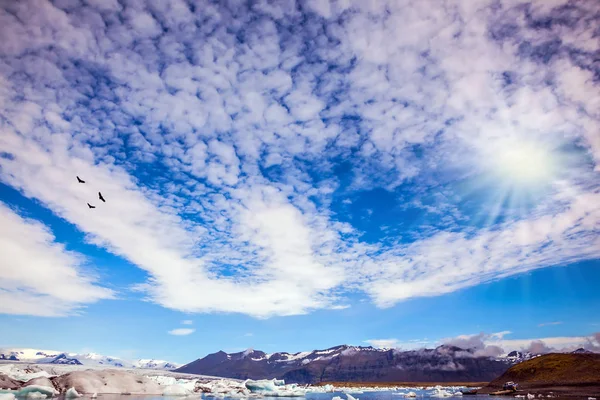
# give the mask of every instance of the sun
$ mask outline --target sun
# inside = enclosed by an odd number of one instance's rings
[[[477,199],[479,206],[471,218],[473,224],[484,226],[491,226],[503,221],[525,218],[537,206],[543,204],[558,182],[562,180],[567,169],[566,156],[558,140],[537,140],[533,138],[526,139],[515,135],[502,138],[495,138],[481,143],[476,154],[477,160],[470,178],[462,188],[465,199]]]
[[[540,143],[510,140],[508,141],[497,143],[492,151],[487,155],[490,171],[495,177],[512,186],[520,186],[533,187],[550,183],[556,175],[557,169],[559,163],[557,157],[550,148]]]

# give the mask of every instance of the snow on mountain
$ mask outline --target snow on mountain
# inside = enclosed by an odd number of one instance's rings
[[[147,359],[139,359],[134,362],[133,365],[134,368],[151,369],[171,370],[179,367],[181,365],[163,360]]]
[[[541,354],[535,354],[528,352],[515,351],[511,351],[508,355],[502,358],[503,359],[511,363],[512,364],[516,364],[539,356]]]
[[[179,364],[174,363],[163,360],[146,359],[142,359],[131,361],[115,357],[106,356],[95,353],[71,353],[49,350],[27,349],[0,349],[0,360],[7,360],[43,364],[76,365],[81,365],[99,367],[105,366],[108,367],[139,368],[150,369],[171,370],[177,368]]]
[[[477,356],[473,351],[451,346],[440,346],[435,349],[427,349],[408,351],[357,346],[342,345],[322,350],[294,353],[281,352],[268,354],[261,351],[249,349],[243,352],[228,354],[222,351],[215,353],[194,361],[176,370],[178,372],[218,376],[241,379],[259,379],[274,378],[287,380],[298,383],[312,383],[330,381],[409,381],[428,382],[484,381],[492,379],[506,370],[511,364],[508,360]]]

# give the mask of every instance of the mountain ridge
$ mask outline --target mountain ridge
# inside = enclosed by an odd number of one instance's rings
[[[293,353],[281,352],[267,354],[259,350],[248,349],[242,352],[228,354],[223,351],[216,352],[191,362],[175,370],[177,372],[213,375],[241,379],[275,378],[298,383],[306,383],[360,381],[366,382],[393,381],[447,382],[454,381],[490,381],[502,373],[510,366],[528,356],[522,353],[500,359],[489,357],[475,356],[475,349],[464,349],[450,345],[441,345],[434,349],[427,349],[403,351],[396,349],[384,349],[361,346],[338,345],[327,349]]]
[[[181,365],[163,360],[148,359],[126,360],[116,357],[106,356],[91,352],[89,353],[74,353],[50,350],[45,350],[26,348],[4,348],[0,350],[0,360],[25,362],[45,364],[102,366],[124,368],[156,369],[163,370],[173,370]]]

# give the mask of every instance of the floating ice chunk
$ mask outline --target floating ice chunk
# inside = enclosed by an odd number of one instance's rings
[[[435,387],[434,390],[434,392],[429,395],[432,397],[442,397],[440,398],[447,397],[451,397],[452,395],[453,394],[439,387]]]
[[[588,400],[596,400],[596,398],[594,397],[588,397]]]
[[[91,396],[92,399],[96,399],[98,397],[98,393],[94,392]]]
[[[70,387],[66,392],[65,394],[65,398],[70,399],[82,397],[82,395],[78,393],[76,389],[74,387]]]
[[[158,375],[156,376],[147,376],[145,377],[157,383],[162,386],[168,386],[173,385],[177,383],[177,379],[173,377],[169,376]]]
[[[406,397],[413,398],[417,397],[417,394],[415,392],[411,391],[411,392],[406,393]]]
[[[333,392],[334,390],[334,386],[329,384],[323,386],[323,391],[326,392]]]
[[[360,400],[354,397],[349,393],[346,393],[346,397],[348,397],[348,400]]]
[[[335,396],[330,400],[344,400],[339,396]]]
[[[527,396],[528,400],[529,398],[530,400],[535,398],[535,395],[533,394],[528,393]]]
[[[34,393],[35,392],[43,394],[47,397],[52,397],[57,395],[60,393],[52,387],[43,386],[37,385],[29,385],[31,386],[24,387],[17,391],[16,394],[17,397],[29,397],[30,393]]]
[[[166,387],[163,392],[163,396],[188,396],[194,393],[183,385],[175,384]]]
[[[12,393],[0,393],[0,400],[15,400],[15,395]]]
[[[459,391],[455,392],[454,391],[453,396],[463,396],[463,393]]]
[[[267,393],[272,394],[278,390],[275,384],[275,380],[246,380],[245,383],[246,388],[250,390],[253,393]]]

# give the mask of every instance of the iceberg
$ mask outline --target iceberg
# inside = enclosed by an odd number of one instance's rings
[[[12,393],[0,393],[0,400],[15,400],[15,395]]]
[[[65,398],[68,399],[70,399],[82,397],[82,395],[78,393],[76,389],[74,387],[70,387],[65,394]]]
[[[48,378],[53,376],[46,371],[42,370],[36,366],[26,366],[11,364],[6,364],[4,365],[0,365],[0,374],[4,374],[9,377],[17,381],[26,382],[32,379],[42,377]]]
[[[359,400],[358,398],[354,398],[351,394],[347,393],[346,392],[347,400]]]
[[[275,379],[271,380],[245,380],[245,387],[253,393],[266,393],[271,394],[277,392],[279,388],[275,384]],[[277,385],[280,386],[282,385]]]
[[[166,387],[163,391],[162,395],[165,396],[188,396],[194,393],[191,391],[183,385],[175,384]]]
[[[404,396],[411,398],[416,398],[417,396],[415,392],[412,391],[405,394],[407,395]]]
[[[442,397],[440,398],[447,397],[451,397],[453,394],[439,387],[435,387],[434,390],[434,392],[429,395],[432,397]]]
[[[304,397],[308,390],[297,388],[296,384],[285,385],[285,381],[274,379],[272,380],[246,380],[243,385],[252,393],[266,395],[270,397]]]
[[[15,392],[16,397],[17,397],[41,398],[37,395],[33,395],[33,393],[38,393],[46,396],[47,397],[53,397],[58,395],[60,393],[52,387],[37,385],[31,385],[22,388]]]

